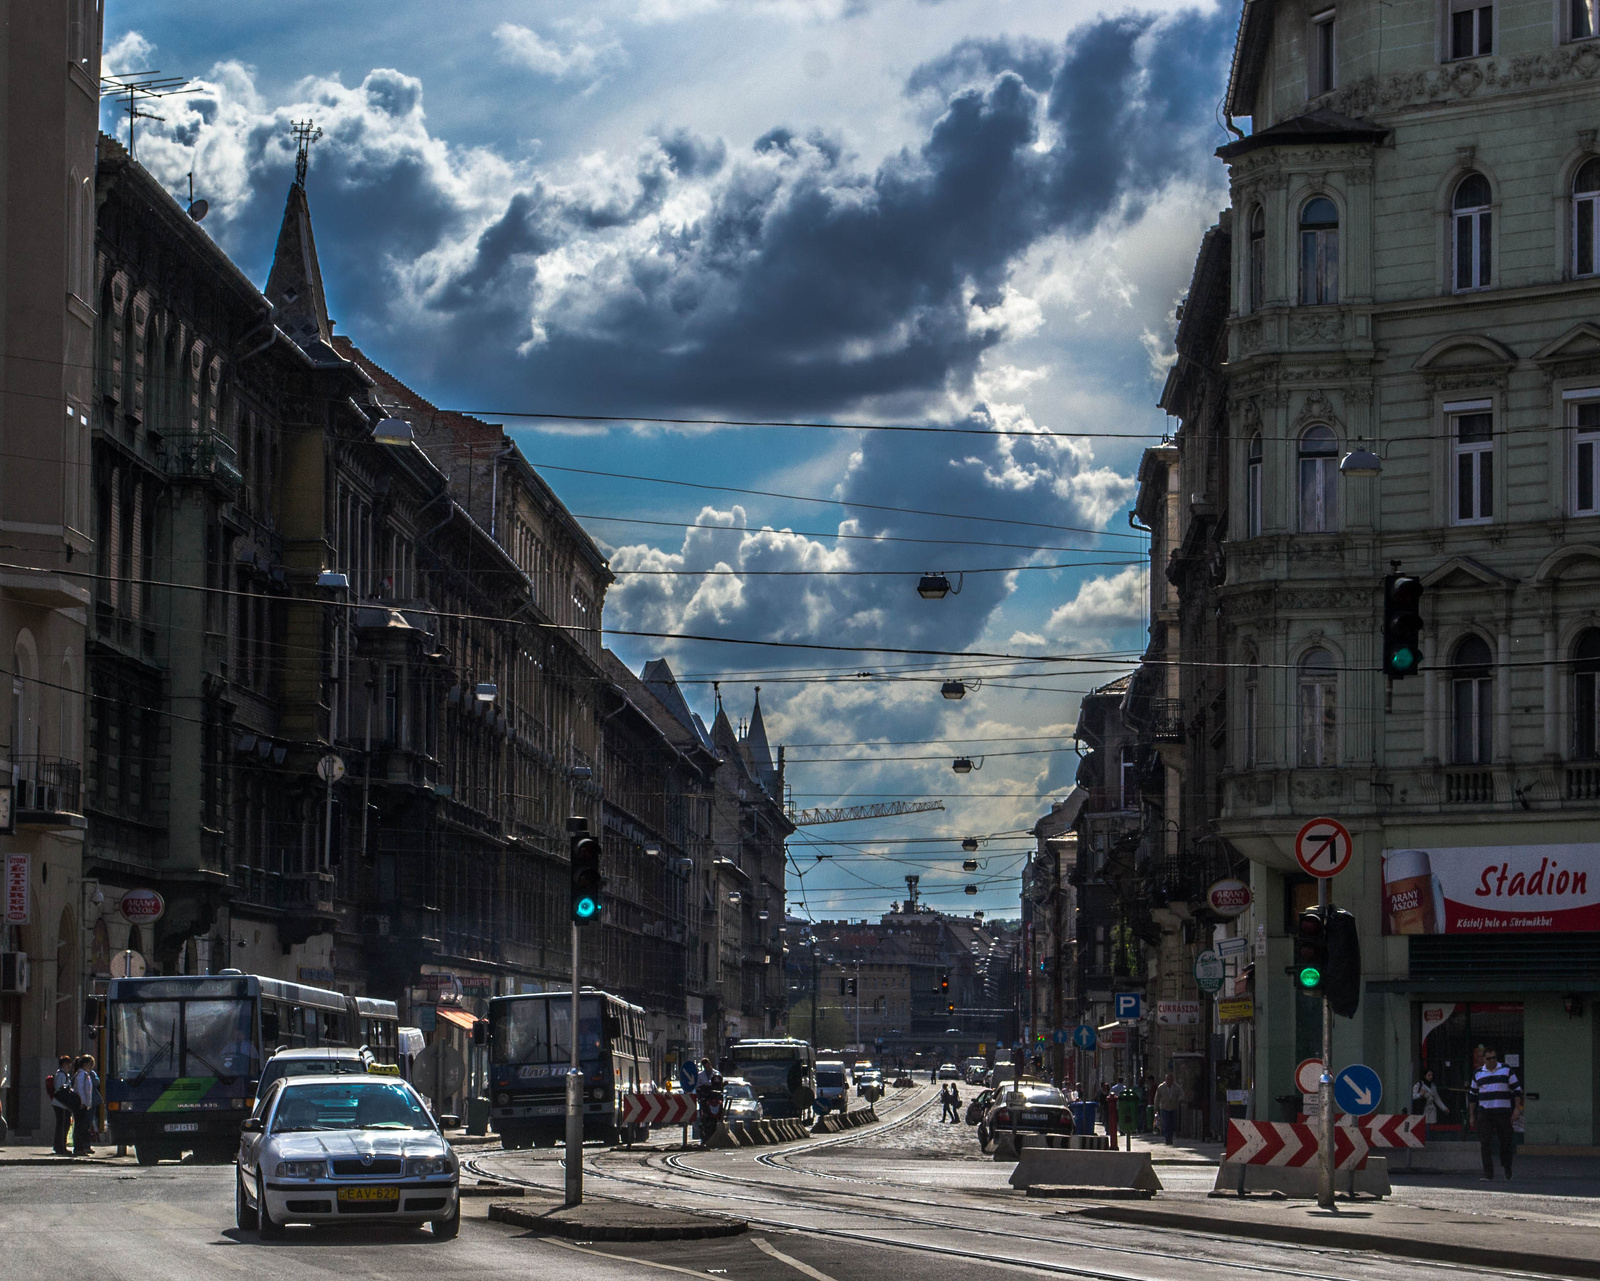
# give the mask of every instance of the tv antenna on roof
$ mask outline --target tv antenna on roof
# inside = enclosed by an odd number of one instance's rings
[[[293,122],[291,132],[297,143],[297,150],[295,164],[295,186],[304,188],[308,165],[310,145],[323,136],[323,131],[315,125],[314,120],[309,120]]]
[[[135,128],[137,119],[165,120],[165,117],[140,109],[140,98],[151,99],[197,92],[200,87],[191,84],[187,77],[165,77],[158,69],[101,76],[102,90],[109,96],[126,96],[127,101],[123,110],[129,119],[128,151],[131,158],[135,157]]]

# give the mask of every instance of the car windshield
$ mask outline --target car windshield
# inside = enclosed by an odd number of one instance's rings
[[[815,1071],[815,1080],[819,1085],[833,1087],[842,1086],[844,1082],[844,1072],[842,1068],[833,1068],[818,1066]]]
[[[745,1084],[725,1084],[724,1095],[726,1100],[750,1100],[754,1097],[751,1088]]]
[[[1067,1101],[1062,1092],[1051,1086],[1026,1086],[1019,1090],[1006,1091],[1005,1100],[1008,1105],[1033,1106],[1065,1106]]]
[[[290,1083],[284,1087],[274,1113],[270,1132],[281,1133],[332,1130],[407,1129],[434,1130],[433,1122],[415,1094],[403,1083],[369,1079],[351,1081]]]

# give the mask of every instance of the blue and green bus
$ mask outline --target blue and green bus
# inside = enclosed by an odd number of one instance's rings
[[[231,1157],[238,1144],[239,1126],[252,1108],[263,1061],[278,1049],[309,1046],[367,1046],[378,1061],[396,1062],[398,1018],[396,1004],[280,980],[228,971],[215,975],[111,979],[106,998],[107,1041],[103,1091],[113,1141],[134,1147],[140,1165],[179,1157],[187,1150],[216,1161]]]

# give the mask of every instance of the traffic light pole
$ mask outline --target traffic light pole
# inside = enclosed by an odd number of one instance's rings
[[[570,1025],[570,1055],[566,1089],[565,1188],[565,1206],[570,1207],[580,1205],[583,1199],[583,1176],[582,1167],[584,1083],[579,1066],[579,981],[580,931],[575,921],[571,928],[572,963]]]
[[[1319,1118],[1320,1128],[1318,1189],[1317,1200],[1320,1208],[1335,1210],[1334,1187],[1333,1077],[1331,1073],[1333,1014],[1328,996],[1325,991],[1321,999],[1322,1017],[1322,1071],[1319,1081]],[[1331,906],[1331,877],[1321,877],[1318,881],[1318,905],[1326,920]]]

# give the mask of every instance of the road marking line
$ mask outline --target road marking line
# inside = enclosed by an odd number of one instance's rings
[[[702,1271],[685,1268],[652,1260],[614,1254],[579,1245],[557,1238],[545,1237],[545,1241],[571,1251],[622,1262],[627,1262],[649,1267],[701,1278],[705,1275]]]
[[[759,1237],[752,1237],[752,1241],[761,1251],[816,1281],[835,1281],[830,1276],[811,1266],[778,1250],[766,1239]]]

